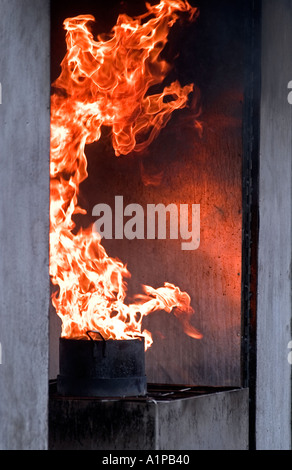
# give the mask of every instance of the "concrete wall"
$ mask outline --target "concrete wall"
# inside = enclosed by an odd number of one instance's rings
[[[0,449],[47,449],[48,366],[48,325],[49,291],[48,257],[49,209],[49,132],[50,114],[49,110],[50,82],[49,57],[49,0],[0,0],[0,80],[2,87],[2,103],[0,107],[0,315],[0,339],[2,354],[0,368]]]
[[[291,281],[292,209],[291,187],[292,183],[291,167],[292,159],[292,108],[287,101],[287,84],[292,78],[292,0],[262,0],[262,80],[259,197],[260,218],[258,284],[257,331],[256,441],[257,448],[270,450],[291,449],[291,366],[288,362],[288,344],[291,339]]]

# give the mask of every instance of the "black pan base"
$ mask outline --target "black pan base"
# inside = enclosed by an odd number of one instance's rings
[[[143,338],[128,340],[75,340],[60,338],[59,346],[60,356],[59,362],[60,368],[60,373],[57,378],[57,393],[63,396],[94,397],[113,397],[144,396],[147,392],[147,382],[145,374],[145,363],[144,342]]]

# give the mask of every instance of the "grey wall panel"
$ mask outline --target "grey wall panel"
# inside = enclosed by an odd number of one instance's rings
[[[262,81],[261,114],[259,212],[260,223],[259,242],[257,337],[257,369],[256,442],[258,449],[278,450],[291,448],[291,366],[288,362],[288,344],[291,339],[291,287],[292,203],[291,192],[292,176],[291,172],[292,152],[292,108],[287,101],[287,84],[292,78],[292,57],[291,53],[292,33],[292,0],[264,0],[262,15]]]
[[[49,57],[50,39],[49,0],[0,0],[0,80],[2,87],[2,103],[0,107],[0,315],[0,338],[2,353],[0,368],[0,449],[47,449],[48,358],[48,325],[49,291],[48,257],[49,213],[50,81]]]

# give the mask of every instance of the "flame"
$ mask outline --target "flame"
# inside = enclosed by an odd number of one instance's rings
[[[116,156],[129,154],[132,150],[141,151],[149,145],[169,120],[174,110],[184,108],[193,89],[193,83],[182,87],[176,80],[158,94],[149,94],[149,88],[162,82],[170,70],[170,66],[160,55],[166,43],[169,31],[183,11],[191,21],[197,16],[197,9],[190,6],[186,0],[163,0],[153,7],[146,3],[147,13],[133,19],[124,14],[120,15],[110,35],[94,38],[88,26],[95,18],[89,14],[65,19],[67,52],[61,64],[62,69],[59,77],[54,83],[55,92],[51,98],[51,192],[50,215],[51,220],[50,241],[50,274],[52,283],[59,288],[52,298],[52,302],[62,322],[62,337],[72,338],[85,337],[88,330],[97,330],[107,339],[127,339],[144,336],[146,349],[152,345],[151,333],[142,329],[143,316],[158,310],[175,311],[175,315],[181,318],[187,334],[199,339],[202,335],[190,325],[190,317],[193,312],[188,294],[180,291],[178,287],[168,283],[157,289],[143,285],[143,294],[137,295],[132,303],[126,304],[127,280],[130,276],[126,266],[120,261],[109,257],[101,243],[101,236],[90,228],[81,230],[73,235],[74,224],[72,216],[86,213],[78,204],[79,185],[87,176],[87,162],[85,154],[85,146],[100,139],[102,126],[110,126],[112,143]]]

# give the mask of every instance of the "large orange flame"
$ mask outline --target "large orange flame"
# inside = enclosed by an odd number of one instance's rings
[[[87,330],[98,330],[104,338],[129,339],[144,335],[146,349],[152,344],[151,334],[142,328],[143,317],[157,310],[171,311],[176,307],[175,314],[182,319],[186,333],[195,338],[201,337],[200,333],[190,325],[189,319],[193,312],[188,294],[168,282],[158,290],[144,285],[144,293],[134,298],[134,303],[126,305],[127,279],[130,275],[125,265],[117,259],[110,258],[101,244],[101,237],[91,228],[73,234],[74,224],[72,215],[86,212],[78,206],[79,185],[87,176],[87,162],[85,154],[85,145],[99,140],[102,126],[109,126],[112,131],[112,144],[117,156],[145,149],[169,120],[174,110],[185,107],[190,93],[194,89],[192,84],[182,87],[177,81],[166,87],[161,94],[149,94],[150,87],[163,81],[170,69],[169,63],[161,59],[160,54],[166,44],[169,31],[178,18],[179,12],[185,12],[191,21],[196,15],[198,10],[190,6],[186,0],[163,0],[155,6],[147,5],[147,13],[133,19],[124,14],[119,16],[113,29],[107,37],[98,36],[95,41],[88,25],[95,19],[89,14],[66,19],[64,25],[66,32],[67,52],[63,61],[61,74],[53,85],[56,90],[51,99],[51,198],[50,271],[52,283],[59,287],[52,300],[57,313],[62,320],[62,336],[67,338],[86,337]]]

